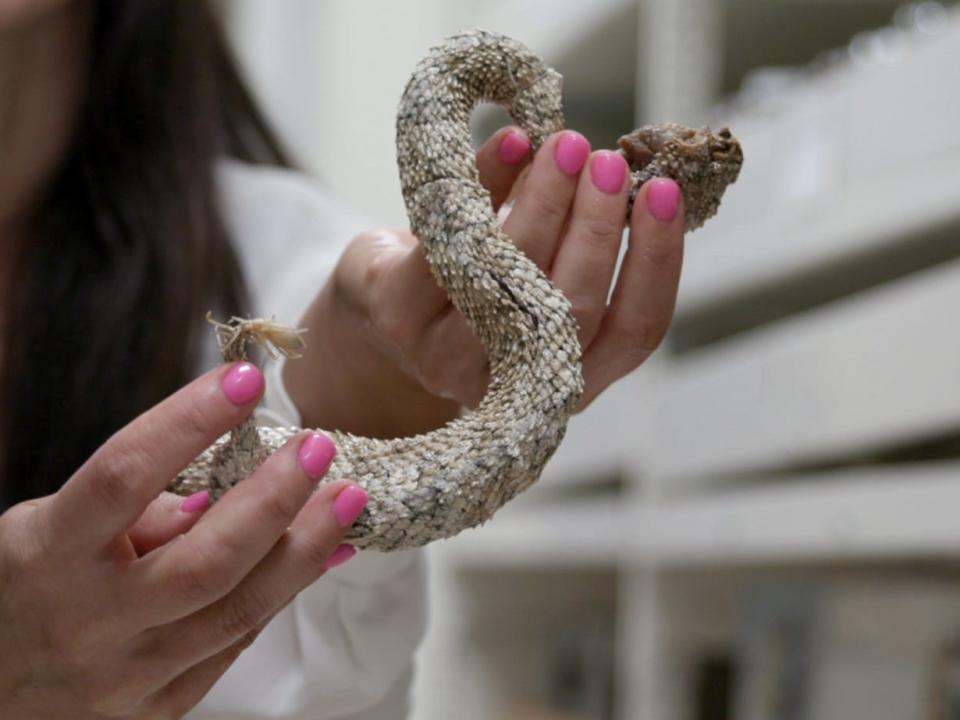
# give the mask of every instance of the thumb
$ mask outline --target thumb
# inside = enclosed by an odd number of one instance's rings
[[[136,551],[138,556],[142,556],[154,549],[163,545],[192,528],[210,505],[210,492],[205,490],[185,498],[165,491],[151,502],[128,532],[128,536]]]

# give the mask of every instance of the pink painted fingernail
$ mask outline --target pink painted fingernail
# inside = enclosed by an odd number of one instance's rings
[[[564,131],[559,138],[554,147],[554,160],[561,171],[570,176],[575,176],[581,171],[590,153],[590,142],[582,135],[574,131]]]
[[[501,160],[508,165],[515,165],[520,163],[528,157],[531,146],[527,138],[519,130],[511,130],[505,134],[500,143],[498,153]]]
[[[323,477],[329,468],[336,453],[336,447],[330,438],[321,433],[314,433],[303,441],[299,449],[298,456],[299,463],[308,476],[315,481]]]
[[[180,506],[180,510],[187,513],[193,513],[200,512],[206,509],[210,506],[210,494],[208,490],[204,490],[193,494],[184,499]]]
[[[265,382],[263,375],[256,366],[248,362],[240,362],[228,371],[222,381],[222,388],[229,400],[236,405],[244,405],[259,397],[263,390]]]
[[[368,500],[368,495],[361,487],[354,485],[350,485],[340,492],[335,499],[333,506],[333,511],[338,523],[342,527],[350,527],[361,513],[366,505]]]
[[[649,181],[646,198],[647,206],[651,215],[658,220],[665,222],[671,222],[675,217],[680,203],[681,191],[677,183],[671,179],[665,178],[658,178]]]
[[[607,150],[600,150],[591,158],[590,171],[591,179],[595,187],[607,194],[618,194],[623,187],[627,169],[626,160],[618,153]]]
[[[345,543],[338,546],[325,563],[325,569],[331,569],[345,563],[353,557],[357,552],[356,548],[351,545]]]

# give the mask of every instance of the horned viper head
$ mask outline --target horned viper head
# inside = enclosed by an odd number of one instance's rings
[[[717,212],[724,189],[737,179],[744,158],[740,144],[726,127],[715,133],[708,128],[693,129],[671,123],[664,123],[642,127],[620,138],[619,145],[632,170],[635,180],[634,188],[638,189],[643,182],[654,177],[669,177],[677,181],[683,191],[686,226],[688,230],[696,229]]]

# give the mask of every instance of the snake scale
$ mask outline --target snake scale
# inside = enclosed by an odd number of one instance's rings
[[[437,279],[484,343],[490,366],[490,386],[480,406],[441,428],[418,436],[386,440],[359,437],[336,431],[328,432],[339,450],[326,479],[352,478],[368,490],[369,503],[352,530],[350,541],[359,547],[387,551],[423,545],[486,521],[503,505],[534,482],[564,436],[567,421],[583,390],[577,327],[567,300],[501,230],[486,190],[480,184],[468,119],[479,101],[503,104],[537,149],[549,135],[565,127],[561,107],[561,76],[518,42],[495,32],[471,31],[455,35],[431,50],[416,68],[403,93],[398,112],[396,144],[401,184],[411,226]],[[695,229],[716,212],[723,191],[737,176],[743,158],[739,145],[726,129],[716,133],[667,124],[644,127],[620,139],[621,150],[631,165],[631,202],[642,182],[656,176],[676,178],[684,192],[686,229]],[[215,443],[175,480],[171,488],[183,496],[207,488],[217,497],[242,478],[300,429],[257,427],[251,419]],[[246,341],[285,343],[276,339],[278,329],[260,321],[236,320],[217,329],[225,359],[243,358]]]

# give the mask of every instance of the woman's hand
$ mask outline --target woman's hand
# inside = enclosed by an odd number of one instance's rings
[[[276,612],[329,567],[350,557],[354,549],[340,544],[365,503],[367,495],[355,484],[340,482],[313,489],[333,459],[334,445],[323,435],[306,433],[293,439],[211,509],[201,494],[171,505],[172,496],[160,494],[176,474],[222,434],[248,417],[263,390],[263,377],[253,365],[242,363],[211,371],[143,415],[112,437],[55,495],[17,505],[0,517],[0,718],[179,718],[198,702]]]
[[[683,213],[681,192],[673,180],[653,180],[640,189],[631,218],[629,242],[615,285],[614,277],[627,207],[628,169],[620,154],[603,150],[591,153],[587,139],[569,129],[549,137],[530,164],[530,144],[518,128],[505,128],[484,145],[477,157],[481,180],[490,193],[495,211],[511,196],[512,208],[503,221],[503,229],[569,298],[579,328],[585,384],[580,410],[612,383],[640,365],[662,341],[673,314],[683,255]],[[361,235],[350,244],[331,279],[308,311],[303,324],[339,341],[312,344],[305,359],[285,365],[285,382],[309,426],[332,427],[373,436],[393,436],[431,430],[455,416],[460,405],[474,406],[482,399],[488,380],[487,360],[481,343],[432,277],[420,247],[410,233],[381,230]]]

